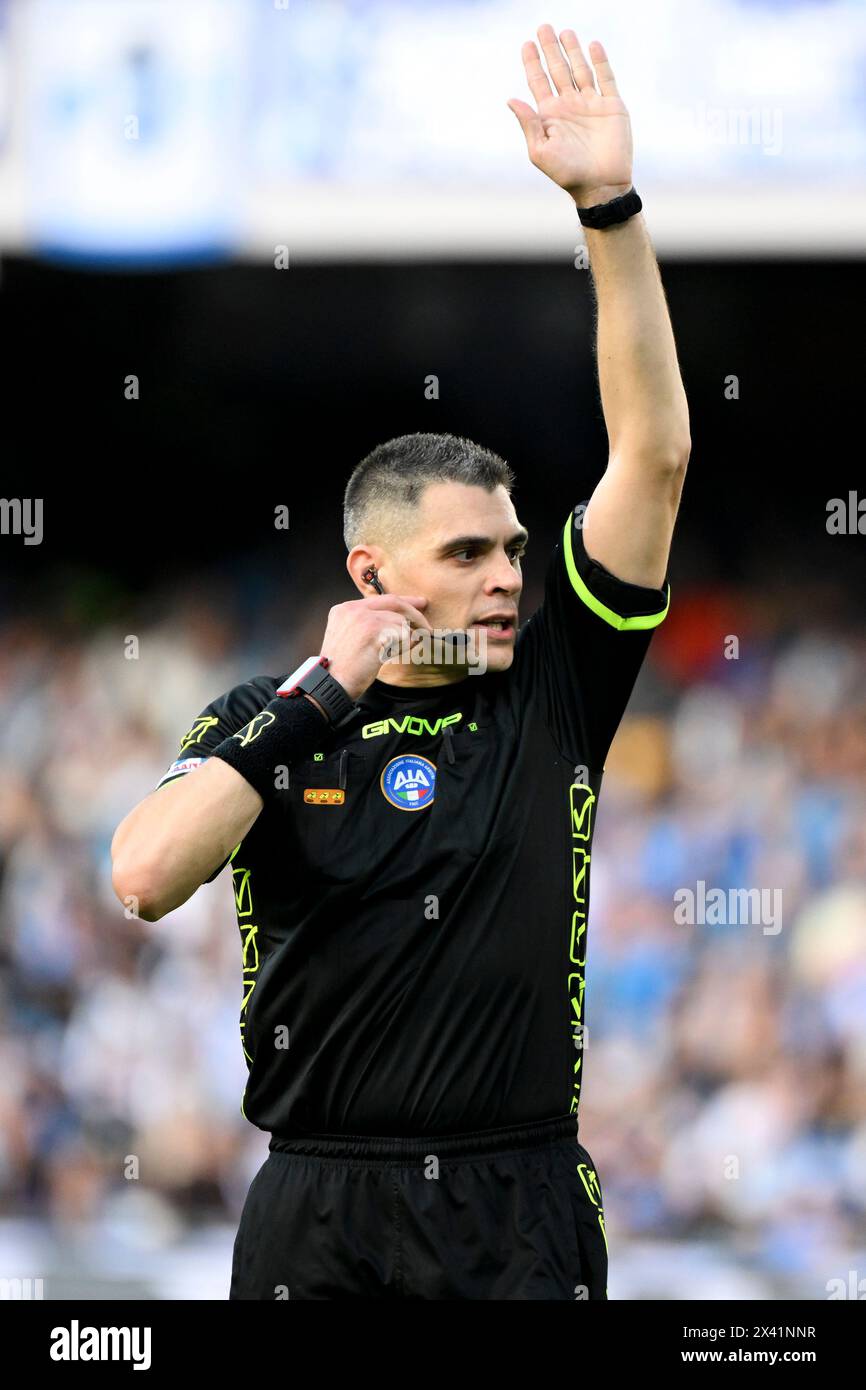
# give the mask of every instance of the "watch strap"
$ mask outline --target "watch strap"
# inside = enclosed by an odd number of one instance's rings
[[[276,696],[290,698],[308,694],[314,697],[326,711],[333,729],[342,728],[358,711],[359,707],[352,701],[343,687],[328,671],[329,659],[321,655],[307,658],[286,680],[276,691]]]

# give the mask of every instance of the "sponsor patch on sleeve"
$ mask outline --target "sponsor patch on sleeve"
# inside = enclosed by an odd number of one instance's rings
[[[155,789],[159,789],[166,782],[193,770],[208,759],[202,757],[195,757],[185,759],[177,760],[171,764],[163,776]]]

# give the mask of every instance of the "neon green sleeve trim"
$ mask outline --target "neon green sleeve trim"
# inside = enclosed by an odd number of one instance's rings
[[[563,533],[563,550],[567,572],[573,588],[580,598],[589,608],[613,627],[619,630],[651,629],[661,623],[667,614],[670,601],[670,584],[666,585],[667,597],[664,609],[655,614],[626,617],[619,615],[593,595],[584,582],[575,565],[571,539],[572,517],[571,512],[566,521]]]

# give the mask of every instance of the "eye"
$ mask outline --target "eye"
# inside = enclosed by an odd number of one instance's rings
[[[512,560],[520,560],[526,553],[526,546],[515,545],[511,547],[510,553]],[[479,553],[473,548],[465,548],[452,554],[455,559],[462,555],[467,555],[473,558]],[[469,561],[460,561],[461,564],[469,563]]]

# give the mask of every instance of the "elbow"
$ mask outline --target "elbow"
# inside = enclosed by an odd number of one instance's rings
[[[679,430],[654,437],[632,437],[618,441],[616,447],[611,450],[609,464],[621,460],[632,470],[641,476],[663,479],[683,476],[686,471],[691,451],[691,440],[688,432],[682,433]]]
[[[682,474],[686,471],[691,451],[691,438],[687,436],[678,440],[666,447],[661,457],[662,465],[665,471],[674,474]]]
[[[139,918],[149,923],[158,921],[168,910],[160,898],[152,871],[143,866],[129,863],[121,859],[113,861],[111,879],[114,892],[124,907],[126,915],[131,918]]]
[[[691,453],[692,443],[688,413],[677,411],[660,418],[652,434],[647,434],[644,440],[644,448],[637,450],[645,457],[654,461],[661,470],[667,473],[685,473]]]

